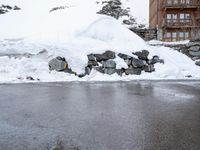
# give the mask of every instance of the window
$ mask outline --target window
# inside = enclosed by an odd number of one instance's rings
[[[188,13],[182,13],[179,15],[180,21],[180,23],[190,23],[191,21],[191,15]]]
[[[190,35],[190,32],[188,31],[183,31],[179,32],[179,40],[185,40],[189,39]]]
[[[172,4],[172,0],[167,0],[167,4]]]
[[[177,21],[177,14],[167,14],[166,19],[167,17],[167,23],[176,23]]]
[[[173,2],[174,4],[178,4],[178,0],[174,0]]]
[[[191,2],[191,0],[181,0],[180,3],[183,4],[190,4]]]
[[[176,32],[172,32],[172,38],[175,39],[176,39],[177,35],[177,33]]]

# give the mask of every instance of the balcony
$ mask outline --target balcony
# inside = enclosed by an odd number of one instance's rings
[[[166,2],[164,4],[164,9],[195,9],[200,8],[200,1],[196,0],[188,0],[190,1],[184,0],[166,0]]]
[[[178,20],[167,19],[165,21],[164,19],[163,26],[163,27],[168,28],[192,28],[194,25],[193,21],[191,20],[193,19],[178,19],[180,20],[176,19]]]

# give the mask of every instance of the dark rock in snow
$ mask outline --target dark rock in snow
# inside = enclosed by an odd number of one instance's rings
[[[105,68],[104,71],[105,74],[112,75],[112,74],[116,73],[116,69],[112,68]]]
[[[96,61],[95,56],[92,54],[88,54],[90,55],[87,55],[89,61]]]
[[[101,54],[94,54],[94,56],[95,56],[97,61],[99,62],[104,61],[111,59],[114,59],[115,57],[115,53],[111,51],[106,51],[105,53]]]
[[[88,61],[88,66],[98,66],[99,65],[97,61]]]
[[[150,73],[155,71],[154,65],[147,65],[149,66],[144,66],[144,68],[143,68],[145,72],[149,72]]]
[[[103,68],[116,68],[116,64],[115,61],[111,60],[107,60],[109,61],[104,61],[102,62]]]
[[[29,80],[34,81],[34,78],[30,76],[27,76],[26,79]]]
[[[199,66],[200,66],[200,61],[196,61],[195,64]]]
[[[140,68],[128,67],[130,68],[125,69],[125,74],[128,75],[133,75],[133,74],[137,75],[141,75],[142,69]]]
[[[50,60],[48,64],[49,64],[49,70],[63,71],[67,69],[68,69],[68,64],[66,60],[64,59],[66,58],[60,57],[59,56],[55,58],[51,60]]]
[[[140,68],[144,66],[145,65],[143,61],[135,58],[133,58],[132,63],[133,67],[138,68]]]
[[[189,48],[189,51],[200,51],[200,46],[193,46]]]
[[[95,67],[95,71],[96,70],[101,73],[104,73],[104,69],[101,65],[101,67]]]
[[[200,51],[195,52],[193,51],[189,51],[189,55],[191,55],[193,57],[200,57]]]
[[[148,60],[149,51],[145,50],[143,50],[138,52],[132,53],[137,56],[139,57],[137,58],[144,60]]]
[[[133,58],[133,57],[125,54],[119,53],[118,56],[123,59],[125,60],[129,60]]]

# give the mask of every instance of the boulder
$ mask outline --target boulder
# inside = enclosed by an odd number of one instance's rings
[[[130,68],[125,69],[125,74],[128,75],[133,75],[133,74],[137,75],[141,75],[142,69],[140,68],[128,67]]]
[[[200,51],[200,46],[193,46],[189,48],[189,51]]]
[[[92,54],[88,54],[90,55],[87,55],[89,61],[96,61],[95,56]]]
[[[138,58],[144,60],[148,60],[149,51],[145,50],[141,50],[143,51],[136,52],[132,54],[138,56]]]
[[[132,65],[132,63],[133,57],[132,59],[128,59],[124,60],[125,62],[128,66]]]
[[[199,66],[200,66],[200,61],[196,61],[195,64]]]
[[[123,59],[126,60],[131,60],[133,57],[125,54],[119,53],[118,56]]]
[[[109,50],[105,52],[101,55],[107,56],[106,57],[109,59],[115,59],[116,55],[115,57],[115,52]]]
[[[149,72],[150,73],[155,71],[154,65],[146,65],[148,66],[144,66],[144,68],[143,68],[145,72]]]
[[[109,61],[104,61],[102,62],[103,68],[114,68],[115,69],[116,68],[116,64],[115,61],[111,60],[107,60]]]
[[[100,67],[95,67],[94,69],[101,73],[104,73],[104,69],[101,65]]]
[[[50,71],[54,70],[59,71],[63,71],[67,69],[68,69],[68,64],[66,60],[64,59],[66,58],[61,57],[57,57],[49,61],[48,66],[49,64],[49,69]]]
[[[89,75],[91,72],[92,68],[88,67],[85,67],[85,75]]]
[[[88,61],[88,64],[86,65],[91,66],[98,66],[99,65],[97,61]]]
[[[104,71],[105,74],[112,75],[112,74],[116,73],[116,69],[112,68],[105,68]]]
[[[120,76],[122,76],[122,75],[125,71],[125,69],[116,69],[116,73]]]
[[[104,52],[106,53],[100,54],[94,54],[94,56],[95,56],[97,61],[99,62],[104,61],[111,59],[114,59],[115,57],[115,52],[109,51]]]
[[[140,68],[144,66],[145,65],[143,61],[135,58],[133,58],[132,63],[133,67],[138,68]]]
[[[193,51],[189,51],[189,55],[193,57],[200,57],[200,51],[195,52]]]
[[[187,45],[188,48],[194,46],[200,46],[200,42],[189,42]]]
[[[153,65],[157,63],[161,63],[164,64],[164,60],[159,58],[159,56],[153,56],[153,58],[147,62],[149,63],[147,64]]]

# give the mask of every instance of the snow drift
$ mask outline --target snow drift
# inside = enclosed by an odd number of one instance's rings
[[[200,79],[200,68],[194,64],[194,62],[182,54],[168,48],[162,47],[155,47],[149,46],[139,37],[120,24],[117,20],[109,17],[96,14],[99,7],[94,1],[90,0],[82,2],[80,0],[72,1],[57,1],[51,0],[35,3],[35,1],[25,2],[25,0],[15,1],[15,5],[18,5],[23,10],[18,12],[11,12],[4,15],[0,16],[0,20],[3,24],[0,29],[0,82],[29,82],[27,77],[33,77],[37,81],[47,82],[52,81],[109,81],[143,79],[187,79],[186,76],[191,75],[193,79]],[[156,55],[165,60],[165,64],[156,64],[155,68],[156,72],[150,74],[143,72],[141,76],[132,75],[120,77],[116,74],[110,76],[94,71],[88,76],[81,79],[73,75],[60,72],[49,71],[48,66],[48,61],[57,56],[65,57],[72,69],[78,73],[82,73],[87,63],[87,54],[92,53],[101,53],[107,50],[111,50],[117,53],[121,52],[129,55],[133,52],[142,50],[146,49],[150,51],[150,56]],[[123,67],[127,67],[123,60],[118,57],[115,59],[118,68]],[[66,9],[53,12],[49,12],[54,6],[67,6]],[[47,52],[41,54],[37,52],[45,49]],[[14,2],[8,1],[12,4]],[[31,56],[26,57],[27,54]]]

